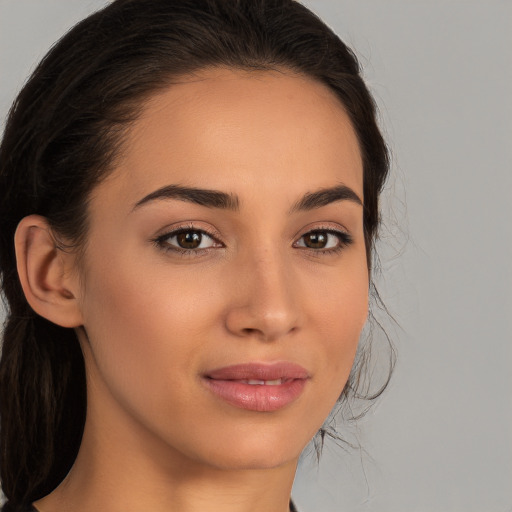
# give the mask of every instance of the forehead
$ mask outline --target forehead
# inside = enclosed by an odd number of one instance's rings
[[[140,117],[131,127],[121,152],[121,158],[111,178],[122,189],[122,196],[134,200],[153,189],[173,183],[232,191],[241,197],[270,192],[275,189],[285,192],[292,198],[307,191],[342,183],[352,188],[362,197],[362,165],[358,141],[348,116],[339,100],[328,87],[310,78],[284,71],[247,71],[213,68],[183,78],[148,100]]]

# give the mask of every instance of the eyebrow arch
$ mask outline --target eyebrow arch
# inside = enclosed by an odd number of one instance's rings
[[[224,192],[193,187],[187,187],[173,184],[162,187],[147,195],[137,202],[134,206],[132,211],[147,203],[155,200],[168,199],[175,199],[193,203],[210,208],[216,208],[237,211],[239,208],[239,200],[237,196]]]
[[[317,191],[306,193],[298,202],[294,204],[290,210],[290,213],[294,213],[300,211],[306,211],[322,207],[334,202],[345,200],[351,201],[363,207],[363,202],[359,196],[348,186],[342,184],[334,187],[321,189]]]

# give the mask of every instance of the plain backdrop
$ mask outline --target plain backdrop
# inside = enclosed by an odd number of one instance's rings
[[[305,3],[322,17],[357,54],[380,109],[382,125],[393,154],[393,174],[385,195],[385,230],[381,246],[383,276],[378,282],[386,303],[398,323],[388,328],[399,355],[392,383],[375,407],[350,430],[360,447],[350,451],[328,441],[319,465],[313,455],[304,458],[294,486],[294,497],[303,512],[375,511],[390,512],[512,512],[512,503],[512,209],[512,0],[309,0]],[[2,125],[11,101],[32,69],[54,41],[78,20],[106,3],[102,0],[0,0],[0,121]]]

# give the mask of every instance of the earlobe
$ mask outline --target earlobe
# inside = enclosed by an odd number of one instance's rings
[[[74,255],[66,252],[58,247],[47,221],[43,216],[31,215],[22,219],[18,225],[15,235],[15,247],[18,273],[24,293],[29,304],[36,313],[54,323],[63,327],[77,327],[83,323],[77,298],[78,290],[78,279],[73,269]]]

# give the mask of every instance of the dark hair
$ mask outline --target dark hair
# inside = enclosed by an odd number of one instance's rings
[[[223,66],[247,70],[287,70],[308,76],[328,86],[343,103],[358,137],[364,166],[364,230],[369,268],[379,221],[378,199],[388,172],[388,152],[376,122],[375,105],[360,75],[360,67],[353,53],[322,21],[301,4],[292,0],[116,0],[77,25],[52,48],[23,88],[10,111],[0,150],[0,267],[7,311],[0,368],[0,468],[3,490],[10,503],[4,509],[15,510],[50,493],[67,474],[77,455],[85,422],[86,396],[84,360],[74,331],[55,325],[36,314],[28,305],[17,275],[13,239],[16,226],[23,217],[33,213],[46,217],[52,230],[80,248],[87,234],[87,201],[92,188],[111,171],[128,126],[137,119],[144,101],[155,92],[169,86],[177,77],[206,67]],[[357,392],[363,365],[356,364],[341,398]]]

